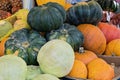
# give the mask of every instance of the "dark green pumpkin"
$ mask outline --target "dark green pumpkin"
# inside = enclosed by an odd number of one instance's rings
[[[63,40],[69,43],[75,51],[78,50],[79,47],[83,44],[84,40],[83,34],[73,25],[72,25],[65,23],[66,24],[62,24],[64,25],[59,28],[60,29],[54,30],[46,34],[46,38],[48,41],[54,39],[58,39]]]
[[[95,1],[89,1],[87,2],[79,2],[74,5],[70,8],[68,9],[67,14],[67,21],[68,23],[76,25],[76,26],[80,24],[86,24],[84,23],[90,24],[94,24],[95,25],[102,20],[102,17],[103,15],[101,6]]]
[[[94,0],[98,2],[104,11],[109,11],[113,12],[117,11],[118,7],[119,6],[115,0]]]
[[[16,52],[14,51],[18,51],[18,56],[19,56],[25,60],[28,65],[35,65],[39,64],[37,62],[37,55],[39,50],[46,42],[45,38],[42,37],[38,32],[31,30],[32,31],[25,29],[20,29],[22,30],[15,31],[15,32],[11,34],[10,38],[6,41],[5,46],[5,54],[12,54]]]
[[[50,2],[46,4],[44,4],[44,5],[32,8],[28,14],[27,21],[31,28],[38,31],[43,32],[45,32],[53,30],[58,28],[62,25],[66,18],[66,14],[65,10],[62,6],[57,3],[54,3]]]

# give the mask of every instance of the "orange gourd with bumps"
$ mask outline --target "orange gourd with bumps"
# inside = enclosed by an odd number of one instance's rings
[[[114,71],[113,67],[106,63],[103,59],[99,58],[97,58],[93,60],[89,63],[88,63],[87,67],[88,71],[88,78],[91,80],[91,79],[94,80],[112,80],[114,76]]]
[[[117,39],[110,41],[107,45],[105,52],[105,55],[118,56],[120,56],[120,39]]]
[[[81,61],[85,64],[87,65],[88,63],[98,57],[97,56],[94,52],[88,50],[84,50],[83,46],[82,48],[81,46],[79,49],[79,52],[75,52],[75,59],[77,59]]]
[[[72,69],[68,75],[69,77],[78,78],[82,78],[86,79],[87,77],[87,69],[85,65],[82,61],[75,59],[74,64],[72,68]]]
[[[84,37],[84,43],[83,47],[88,50],[92,51],[97,54],[103,54],[104,50],[105,52],[106,44],[106,39],[104,35],[101,30],[97,27],[91,24],[82,24],[77,27],[79,30],[80,31],[83,33]]]

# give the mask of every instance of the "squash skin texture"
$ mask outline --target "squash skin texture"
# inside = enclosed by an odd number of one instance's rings
[[[48,41],[55,39],[58,39],[63,40],[67,42],[71,45],[75,52],[76,51],[77,51],[82,44],[83,46],[84,41],[84,37],[82,33],[76,28],[76,26],[65,23],[66,24],[62,24],[64,25],[59,28],[59,29],[51,31],[52,32],[47,33],[46,38]]]
[[[79,2],[71,7],[67,10],[67,22],[74,25],[78,26],[80,24],[86,24],[84,23],[88,24],[92,24],[95,25],[100,21],[102,20],[103,13],[102,15],[102,9],[99,4],[95,1],[89,1],[87,2]]]
[[[46,42],[46,40],[37,32],[33,30],[31,31],[27,29],[23,28],[24,29],[21,29],[12,33],[8,40],[6,41],[5,46],[5,54],[13,54],[17,51],[18,51],[17,55],[24,59],[28,65],[36,65],[38,64],[37,60],[37,56],[38,52],[42,45],[43,46]]]
[[[32,8],[28,14],[27,21],[31,28],[38,31],[43,32],[47,32],[58,28],[62,25],[66,18],[66,13],[64,8],[60,5],[56,3],[49,2],[49,3],[36,7]]]

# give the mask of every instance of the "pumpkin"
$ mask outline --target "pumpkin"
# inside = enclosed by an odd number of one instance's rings
[[[62,26],[58,29],[57,30],[53,30],[49,33],[47,33],[46,38],[49,42],[49,40],[58,39],[63,40],[69,43],[75,51],[79,49],[79,45],[80,46],[83,44],[84,40],[83,34],[73,25],[72,25],[65,23],[66,24],[62,24],[64,25]]]
[[[37,32],[33,30],[30,31],[30,30],[24,28],[19,30],[18,30],[12,33],[8,40],[6,41],[5,46],[5,54],[13,54],[17,51],[18,52],[18,56],[24,59],[28,65],[38,65],[37,59],[37,55],[39,50],[46,42],[45,38],[42,37],[39,32]]]
[[[43,32],[51,31],[51,30],[59,28],[61,25],[62,27],[62,25],[66,18],[66,14],[65,10],[62,6],[57,3],[54,3],[50,2],[41,6],[35,7],[30,10],[28,14],[27,21],[31,28],[38,31]]]
[[[68,23],[76,25],[76,26],[80,24],[84,24],[87,23],[96,25],[98,22],[102,20],[102,14],[103,16],[102,11],[102,9],[99,4],[95,1],[91,0],[93,1],[85,2],[80,2],[74,5],[67,10],[67,20],[66,20]]]
[[[39,4],[39,6],[45,4],[49,2],[54,2],[59,4],[63,6],[63,8],[66,4],[66,0],[36,0],[38,6]]]
[[[87,67],[86,66],[82,61],[75,59],[74,64],[72,68],[72,69],[68,75],[69,77],[78,78],[82,78],[86,79],[87,77]]]
[[[83,46],[82,48],[81,46],[79,49],[79,52],[75,52],[75,59],[82,61],[83,63],[87,65],[88,63],[98,57],[97,56],[94,52],[88,50],[84,50]]]
[[[87,67],[88,71],[88,78],[94,80],[112,80],[114,77],[114,71],[113,67],[106,63],[103,59],[99,58],[97,58],[93,60],[89,63],[88,63]]]
[[[3,20],[0,21],[0,40],[3,40],[1,38],[3,38],[7,33],[8,32],[11,30],[12,30],[12,24],[10,22]]]
[[[104,50],[105,52],[106,44],[106,40],[104,35],[101,30],[97,27],[91,24],[82,24],[77,27],[83,34],[84,36],[84,42],[83,47],[88,50],[92,51],[97,54],[103,54]]]
[[[120,56],[120,39],[117,39],[110,41],[107,45],[105,52],[105,55],[118,56]]]
[[[98,2],[104,11],[109,11],[113,12],[117,11],[118,6],[119,6],[117,2],[114,0],[94,0]]]
[[[39,51],[37,58],[37,60],[43,73],[50,74],[51,74],[58,77],[62,77],[67,75],[70,71],[71,70],[74,63],[74,59],[75,55],[74,57],[74,52],[71,46],[66,42],[62,40],[56,39],[54,40],[49,41],[44,45],[43,45]]]
[[[108,43],[113,40],[116,39],[120,39],[120,30],[115,26],[111,24],[102,22],[99,22],[97,26],[98,26],[99,29],[103,32],[106,39],[107,44]]]
[[[6,42],[8,38],[6,37],[2,39],[0,43],[0,56],[3,56],[4,54],[5,46],[5,42]]]

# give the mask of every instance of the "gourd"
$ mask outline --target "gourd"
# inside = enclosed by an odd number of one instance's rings
[[[13,55],[5,55],[1,57],[0,58],[0,80],[25,80],[27,71],[27,65],[24,60],[17,56]]]
[[[76,78],[81,78],[86,79],[87,77],[87,67],[86,66],[82,61],[75,59],[74,64],[72,68],[72,69],[68,75],[69,77]]]
[[[88,63],[96,58],[98,58],[96,54],[93,52],[89,50],[84,50],[84,47],[80,47],[79,50],[79,52],[75,52],[75,59],[82,61],[83,63],[87,65]]]
[[[75,58],[73,49],[72,48],[68,43],[62,40],[56,39],[49,41],[44,45],[43,45],[39,51],[37,58],[37,60],[43,73],[50,74],[51,74],[57,77],[63,77],[67,75],[70,71],[71,70],[74,63],[74,58]]]
[[[66,20],[68,23],[76,25],[76,26],[80,24],[86,24],[84,23],[88,24],[92,24],[96,25],[98,22],[102,20],[102,14],[103,16],[102,9],[99,4],[95,1],[91,0],[93,1],[83,2],[79,2],[74,5],[67,10],[67,19]]]
[[[117,11],[119,5],[118,4],[115,0],[94,0],[98,2],[104,11],[109,11],[113,12]]]
[[[84,39],[83,35],[76,27],[76,26],[65,23],[66,24],[63,24],[60,28],[56,30],[52,30],[51,32],[47,33],[46,38],[49,42],[49,40],[58,39],[63,40],[69,43],[75,51],[79,49],[79,46],[83,45]]]
[[[5,42],[7,41],[8,37],[6,37],[2,39],[0,43],[0,56],[3,56],[4,55],[5,47]]]
[[[29,12],[28,14],[27,21],[31,28],[40,32],[47,32],[52,30],[57,29],[61,26],[62,26],[62,25],[66,18],[66,14],[65,10],[62,6],[57,3],[55,3],[49,2],[49,3],[36,7],[32,8]]]
[[[10,22],[3,20],[1,20],[0,23],[0,42],[4,36],[11,30],[12,30],[12,24]]]
[[[106,46],[106,39],[104,35],[101,30],[97,27],[91,24],[82,24],[77,27],[78,29],[79,30],[83,33],[84,37],[84,42],[83,47],[88,50],[92,51],[97,54],[103,54],[105,50]]]
[[[33,30],[30,31],[30,30],[24,28],[19,30],[18,30],[12,33],[8,40],[6,41],[5,46],[5,54],[12,54],[16,53],[16,55],[17,55],[25,60],[28,65],[38,65],[37,59],[37,55],[39,50],[46,42],[45,38],[40,35],[39,32],[37,32]]]
[[[105,55],[116,56],[120,56],[120,39],[116,39],[111,41],[107,44],[105,52]]]
[[[106,63],[103,59],[99,58],[97,58],[93,60],[89,63],[88,63],[87,67],[88,71],[88,78],[94,80],[112,80],[113,79],[115,74],[114,71],[113,67]]]
[[[103,33],[106,39],[107,44],[108,43],[113,40],[116,39],[120,39],[120,30],[115,26],[111,24],[102,22],[99,22],[97,26],[98,26],[98,27]]]

